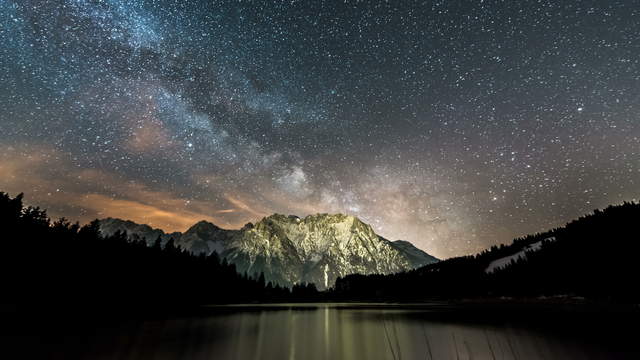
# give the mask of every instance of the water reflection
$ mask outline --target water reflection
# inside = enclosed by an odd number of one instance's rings
[[[551,317],[526,326],[508,316],[504,318],[484,317],[482,321],[470,321],[466,315],[448,316],[456,313],[436,306],[426,307],[323,304],[298,306],[285,304],[276,306],[229,306],[211,307],[204,315],[130,322],[96,330],[86,329],[50,337],[49,341],[39,343],[48,358],[125,359],[339,359],[586,359],[633,358],[638,355],[626,339],[608,336],[604,338],[600,333],[612,334],[612,328],[604,328],[600,322],[589,321],[570,324],[563,320],[562,326]],[[593,329],[585,329],[584,323],[593,325]]]

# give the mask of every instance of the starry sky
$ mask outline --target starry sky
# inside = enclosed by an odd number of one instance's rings
[[[126,218],[170,231],[182,231],[202,218],[225,228],[236,228],[275,212],[300,215],[341,212],[356,215],[388,239],[406,239],[439,258],[469,254],[525,234],[546,230],[600,207],[640,197],[640,1],[324,1],[0,0],[0,192],[26,192],[26,201],[47,208],[50,215],[83,222],[109,216]]]

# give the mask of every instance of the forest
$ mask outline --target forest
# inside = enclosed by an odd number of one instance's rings
[[[83,226],[63,219],[52,221],[41,208],[23,205],[22,193],[13,198],[0,191],[0,228],[2,232],[0,258],[0,270],[3,275],[3,289],[2,304],[34,305],[43,303],[76,306],[103,304],[122,307],[158,307],[221,303],[292,301],[304,301],[317,294],[314,285],[297,285],[290,289],[266,283],[262,275],[256,279],[237,273],[234,265],[222,260],[214,253],[209,256],[194,256],[176,247],[171,240],[162,247],[158,238],[153,246],[147,246],[144,239],[132,241],[123,233],[117,233],[112,236],[104,237],[100,234],[97,220]]]
[[[640,274],[640,268],[637,264],[640,247],[640,232],[637,225],[640,220],[640,204],[633,202],[625,202],[620,205],[610,206],[570,222],[563,227],[517,239],[510,245],[494,246],[474,256],[455,257],[408,272],[384,276],[376,275],[351,275],[338,280],[331,296],[336,299],[375,299],[383,301],[421,301],[428,299],[494,298],[499,297],[540,298],[560,297],[583,298],[600,301],[633,302],[640,300],[640,288],[635,284]],[[492,262],[527,248],[537,244],[537,249],[525,251],[526,256],[514,258],[503,267],[490,271],[486,271]]]
[[[49,303],[73,305],[108,304],[113,306],[154,307],[225,303],[336,301],[384,301],[405,302],[478,298],[545,298],[558,296],[618,302],[637,302],[640,298],[640,289],[636,284],[639,274],[637,263],[640,241],[637,223],[640,218],[640,204],[629,202],[599,210],[553,230],[516,239],[509,245],[494,246],[476,255],[451,258],[412,271],[388,275],[349,275],[337,280],[335,287],[325,292],[318,292],[313,285],[301,284],[290,289],[264,282],[264,275],[254,278],[237,272],[234,266],[216,254],[195,256],[177,247],[170,241],[163,246],[158,238],[151,247],[143,240],[130,240],[124,232],[105,237],[100,234],[97,221],[81,226],[63,218],[52,221],[44,209],[23,205],[23,194],[12,197],[0,191],[0,226],[2,230],[0,258],[0,269],[3,275],[3,304],[26,304]],[[523,250],[526,256],[516,257],[502,267],[487,271],[491,263]]]

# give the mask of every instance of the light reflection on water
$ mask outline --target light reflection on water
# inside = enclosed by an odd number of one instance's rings
[[[613,354],[611,349],[580,338],[513,325],[509,321],[479,323],[460,321],[444,321],[436,316],[438,309],[386,306],[340,306],[336,304],[286,305],[274,306],[229,306],[213,307],[203,316],[180,317],[141,322],[77,337],[73,340],[66,338],[67,344],[51,344],[54,358],[125,359],[286,359],[504,359],[592,359],[623,358],[622,354]]]
[[[587,356],[579,347],[571,349],[567,345],[548,338],[541,338],[525,331],[508,328],[486,327],[411,320],[412,310],[355,308],[342,309],[324,306],[317,309],[243,312],[213,319],[211,326],[229,328],[229,336],[211,344],[212,352],[226,359],[455,359],[539,359],[566,358],[567,352],[579,359]],[[201,348],[193,347],[194,353],[185,353],[185,358],[205,358]]]

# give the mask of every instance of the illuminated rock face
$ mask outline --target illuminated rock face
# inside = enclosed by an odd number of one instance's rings
[[[391,242],[375,234],[372,228],[355,217],[339,214],[323,214],[311,215],[304,218],[274,214],[254,224],[248,224],[239,230],[225,230],[207,222],[200,222],[176,238],[176,243],[192,253],[210,253],[215,251],[230,262],[235,264],[239,272],[255,275],[264,273],[265,279],[281,285],[290,286],[296,283],[312,283],[322,290],[332,286],[337,278],[349,274],[385,274],[407,270],[437,261],[436,259],[404,241]],[[136,236],[144,237],[144,233]]]
[[[323,289],[332,286],[338,277],[353,273],[368,274],[379,273],[384,274],[408,270],[423,264],[417,264],[392,243],[376,235],[372,228],[353,216],[321,214],[301,218],[276,214],[263,219],[256,224],[247,226],[235,236],[227,251],[223,253],[226,258],[237,265],[239,271],[256,272],[264,272],[266,277],[281,284],[292,284],[298,282],[314,283],[318,288]],[[424,253],[424,263],[429,263],[428,255]]]

